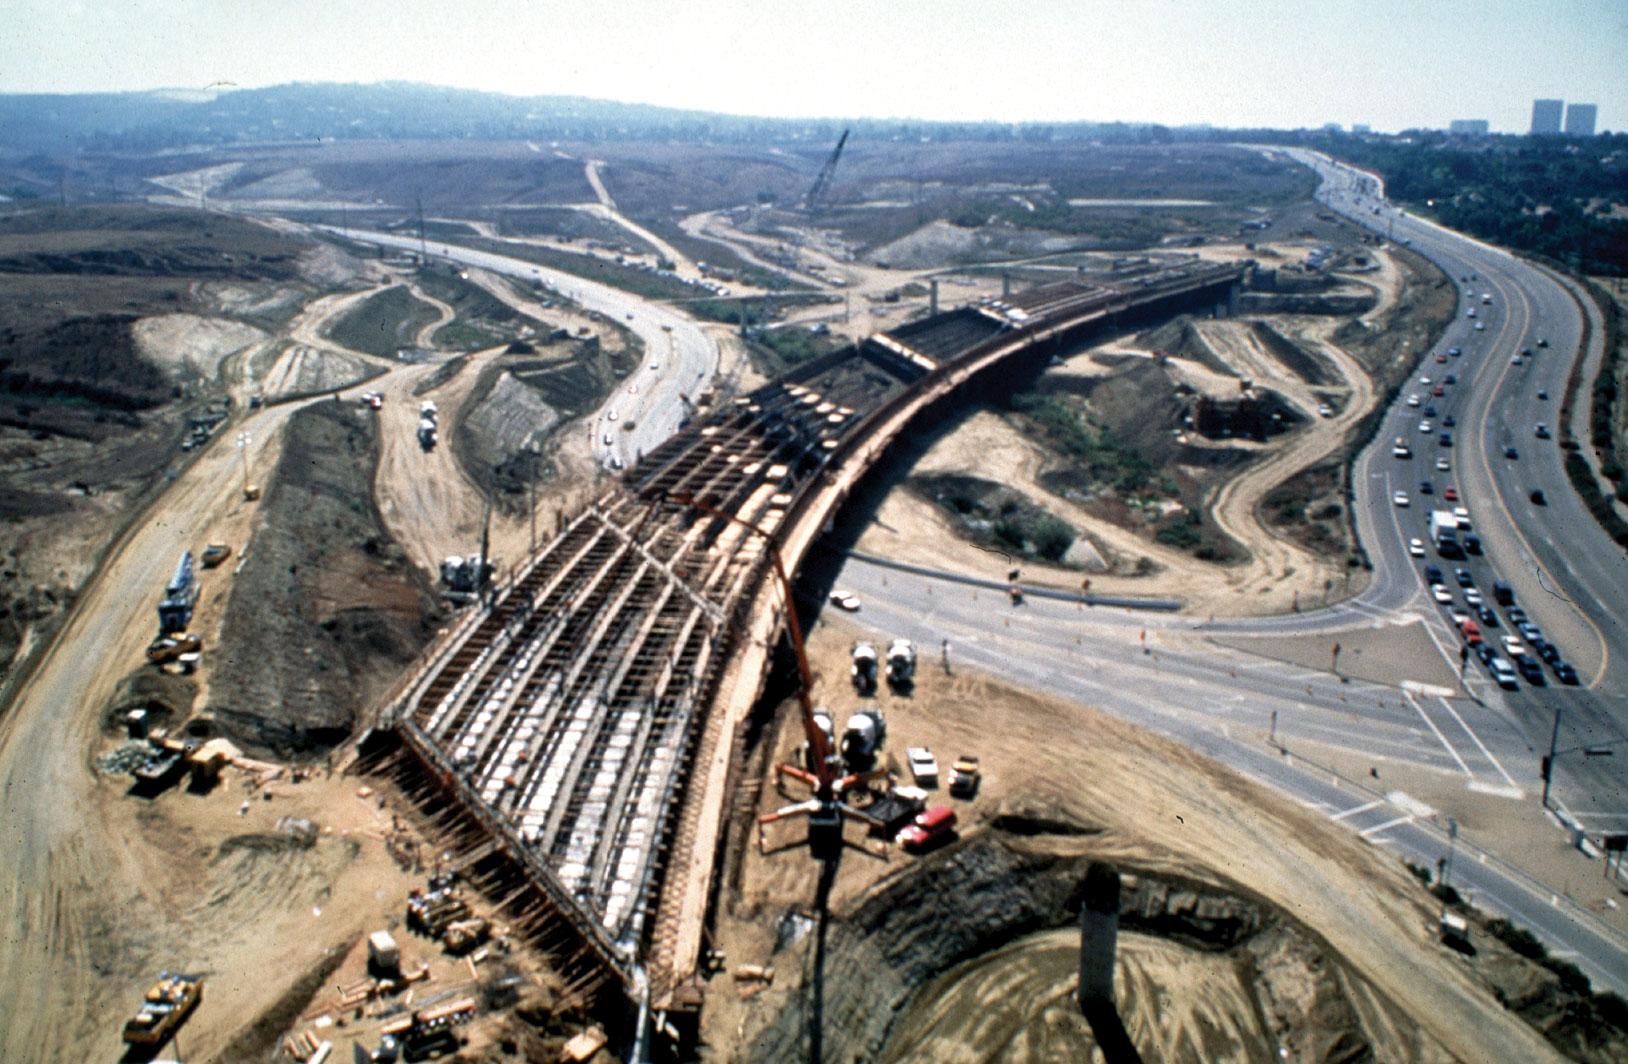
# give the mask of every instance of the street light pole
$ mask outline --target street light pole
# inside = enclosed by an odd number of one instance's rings
[[[1557,703],[1555,710],[1549,753],[1542,763],[1544,784],[1541,803],[1544,809],[1548,809],[1551,783],[1555,757],[1562,705]]]

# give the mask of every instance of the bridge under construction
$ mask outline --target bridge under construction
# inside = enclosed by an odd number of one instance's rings
[[[698,967],[742,723],[759,696],[788,606],[767,574],[773,544],[792,572],[858,484],[902,434],[925,415],[966,399],[969,391],[1042,365],[1062,338],[1188,308],[1228,312],[1247,265],[1193,264],[1110,284],[1056,283],[927,318],[804,364],[785,377],[730,402],[649,454],[432,644],[384,707],[364,747],[381,751],[414,779],[420,799],[455,819],[479,840],[465,863],[501,862],[503,902],[577,990],[589,996],[613,986],[662,1010],[699,1005]]]

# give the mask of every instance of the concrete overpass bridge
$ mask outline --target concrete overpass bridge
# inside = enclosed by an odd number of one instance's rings
[[[386,703],[362,750],[391,764],[422,804],[462,826],[471,842],[461,864],[484,869],[518,927],[548,952],[575,989],[590,997],[614,985],[660,1009],[692,1008],[701,1002],[696,973],[727,812],[739,732],[763,686],[787,608],[769,574],[765,540],[739,525],[668,500],[686,496],[773,535],[792,573],[855,489],[903,434],[929,417],[1043,363],[1069,335],[1196,307],[1227,312],[1247,266],[1198,263],[1106,286],[1063,281],[924,319],[800,366],[792,373],[726,405],[650,453],[429,648]]]

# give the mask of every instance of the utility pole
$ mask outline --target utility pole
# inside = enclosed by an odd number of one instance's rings
[[[1447,901],[1454,855],[1456,851],[1456,840],[1458,832],[1458,824],[1455,818],[1448,817],[1450,848],[1442,873],[1440,888],[1442,903],[1441,915],[1445,917],[1448,905]]]
[[[428,263],[427,243],[425,235],[425,225],[421,197],[416,198],[418,226],[421,245],[421,267],[427,267]]]
[[[248,446],[252,441],[252,436],[246,432],[240,432],[236,438],[236,445],[240,452],[242,459],[245,497],[247,496],[250,488],[248,460]]]

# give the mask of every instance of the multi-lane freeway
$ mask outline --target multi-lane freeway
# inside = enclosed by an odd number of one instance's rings
[[[1323,174],[1322,199],[1353,218],[1395,236],[1442,267],[1461,289],[1457,321],[1419,366],[1353,470],[1356,526],[1374,567],[1363,593],[1333,608],[1278,618],[1231,622],[1098,610],[1032,597],[998,629],[987,623],[994,593],[850,557],[838,579],[861,595],[866,625],[934,647],[947,638],[957,659],[1102,708],[1174,737],[1296,797],[1372,841],[1429,868],[1449,849],[1446,817],[1375,780],[1344,778],[1293,755],[1296,744],[1312,744],[1461,775],[1467,787],[1509,799],[1510,816],[1537,817],[1538,757],[1548,749],[1556,707],[1561,708],[1554,804],[1593,833],[1628,828],[1628,796],[1618,758],[1595,756],[1624,735],[1621,675],[1628,565],[1567,487],[1556,441],[1559,403],[1582,336],[1582,313],[1565,288],[1545,272],[1500,251],[1401,214],[1383,201],[1375,180],[1308,154],[1300,158]],[[1533,875],[1500,861],[1497,834],[1463,837],[1454,885],[1484,908],[1508,914],[1583,968],[1602,987],[1628,991],[1628,939]],[[1458,610],[1465,592],[1451,574],[1462,566],[1489,601],[1493,580],[1508,581],[1519,603],[1582,676],[1580,687],[1559,686],[1547,667],[1545,685],[1504,692],[1472,657],[1460,691],[1441,682],[1459,672],[1461,637],[1421,575],[1428,562],[1443,566]],[[1331,647],[1343,633],[1409,623],[1423,626],[1416,669],[1402,663],[1392,683],[1357,682],[1320,667],[1290,667],[1226,648],[1226,639],[1251,635],[1327,633]],[[1451,484],[1484,543],[1482,555],[1451,561],[1409,555],[1410,539],[1429,541],[1426,520]],[[1439,444],[1440,418],[1455,419],[1451,446]],[[1425,404],[1437,407],[1431,433],[1418,432]],[[1396,436],[1407,438],[1414,457],[1391,457]],[[1261,741],[1271,731],[1290,754]],[[1406,508],[1392,502],[1397,490],[1411,497]],[[1429,479],[1434,493],[1420,497],[1420,481]],[[1495,639],[1509,632],[1506,621],[1488,634]],[[1421,392],[1420,407],[1406,404],[1410,392]],[[1541,421],[1552,438],[1535,437]]]
[[[675,433],[686,416],[686,405],[718,372],[718,345],[691,319],[660,303],[652,303],[614,287],[516,258],[450,244],[428,244],[430,256],[537,284],[624,327],[637,336],[644,346],[644,359],[639,368],[624,379],[589,421],[593,455],[604,468],[619,469],[632,465]],[[411,251],[421,248],[418,239],[386,233],[348,229],[343,235],[355,241]]]

